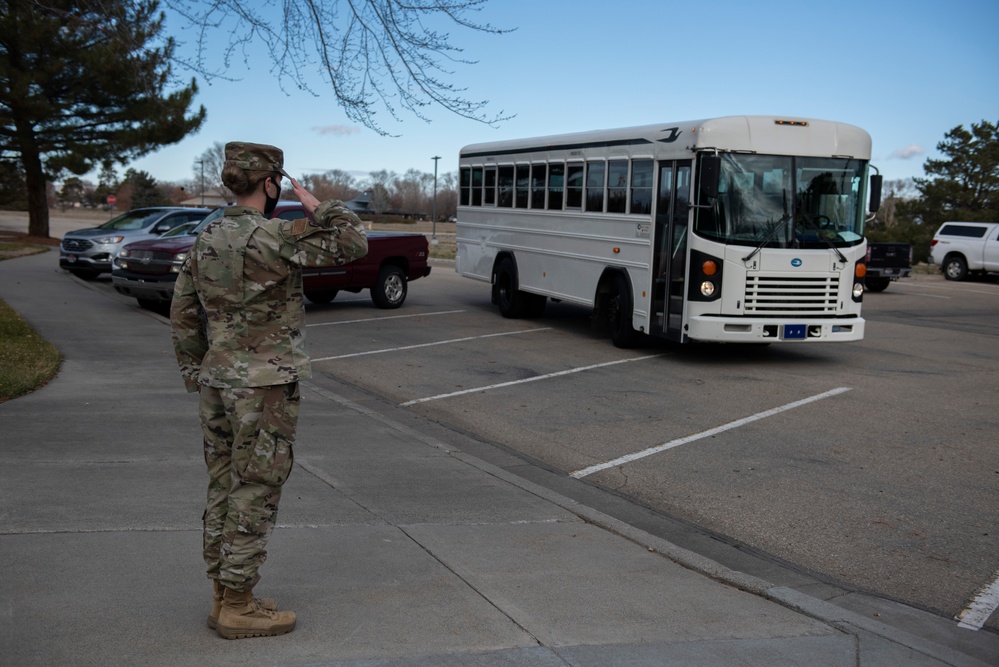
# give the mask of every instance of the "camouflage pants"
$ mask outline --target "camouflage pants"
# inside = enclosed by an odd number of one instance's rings
[[[204,436],[204,453],[209,476],[206,508],[204,515],[204,554],[209,578],[218,579],[228,587],[241,591],[251,588],[259,580],[258,570],[266,558],[265,546],[274,528],[282,487],[293,467],[293,445],[300,405],[298,383],[265,387],[224,389],[202,386],[200,390],[200,415]]]

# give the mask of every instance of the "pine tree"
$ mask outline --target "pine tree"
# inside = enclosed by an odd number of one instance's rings
[[[945,138],[936,148],[948,158],[927,160],[924,166],[928,178],[914,178],[915,186],[922,196],[910,204],[906,212],[934,229],[943,222],[950,220],[973,221],[999,221],[999,125],[984,120],[980,123],[972,123],[970,131],[961,126],[956,127],[945,134]]]
[[[124,163],[179,140],[200,127],[206,115],[203,107],[189,116],[188,112],[198,88],[194,81],[167,94],[166,89],[172,82],[170,64],[174,49],[173,39],[160,39],[164,19],[156,0],[44,0],[1,3],[0,18],[0,157],[18,156],[24,172],[28,196],[29,234],[48,237],[50,225],[45,183],[68,172],[80,175],[107,162]]]

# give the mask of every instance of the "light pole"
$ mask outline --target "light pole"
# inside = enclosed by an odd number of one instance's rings
[[[200,160],[199,162],[201,166],[201,181],[200,185],[201,195],[201,206],[204,207],[204,160]]]
[[[432,204],[432,232],[431,243],[436,244],[438,243],[436,236],[436,228],[437,216],[436,211],[438,167],[438,160],[441,159],[439,155],[432,157],[435,163],[434,174],[434,188]]]

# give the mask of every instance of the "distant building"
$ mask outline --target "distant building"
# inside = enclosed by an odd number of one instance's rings
[[[371,207],[371,191],[366,191],[361,194],[348,201],[344,202],[344,205],[356,214],[360,215],[365,214],[373,215],[379,213]],[[388,209],[380,212],[385,215],[402,217],[408,219],[424,219],[427,217],[425,213],[392,209]]]
[[[199,195],[184,200],[179,203],[180,206],[189,207],[199,207],[216,208],[228,206],[230,204],[218,189],[211,189],[204,192],[204,195]]]
[[[370,191],[366,191],[350,200],[345,202],[344,205],[349,209],[356,214],[373,214],[377,212],[371,208],[371,195]]]

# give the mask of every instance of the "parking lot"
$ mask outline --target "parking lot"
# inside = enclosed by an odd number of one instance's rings
[[[405,307],[396,311],[375,310],[366,294],[341,294],[328,306],[307,305],[307,339],[318,385],[350,385],[384,409],[409,411],[428,425],[523,459],[525,476],[607,493],[644,512],[679,524],[735,550],[757,554],[770,564],[832,586],[899,601],[950,618],[970,608],[999,572],[999,446],[995,418],[999,362],[999,284],[983,281],[954,283],[932,274],[907,279],[865,299],[866,340],[845,345],[677,346],[655,342],[625,352],[592,333],[584,308],[553,303],[538,320],[504,320],[490,302],[488,285],[458,277],[446,263],[412,287]],[[995,616],[985,626],[999,628]],[[101,280],[94,287],[111,291]]]

